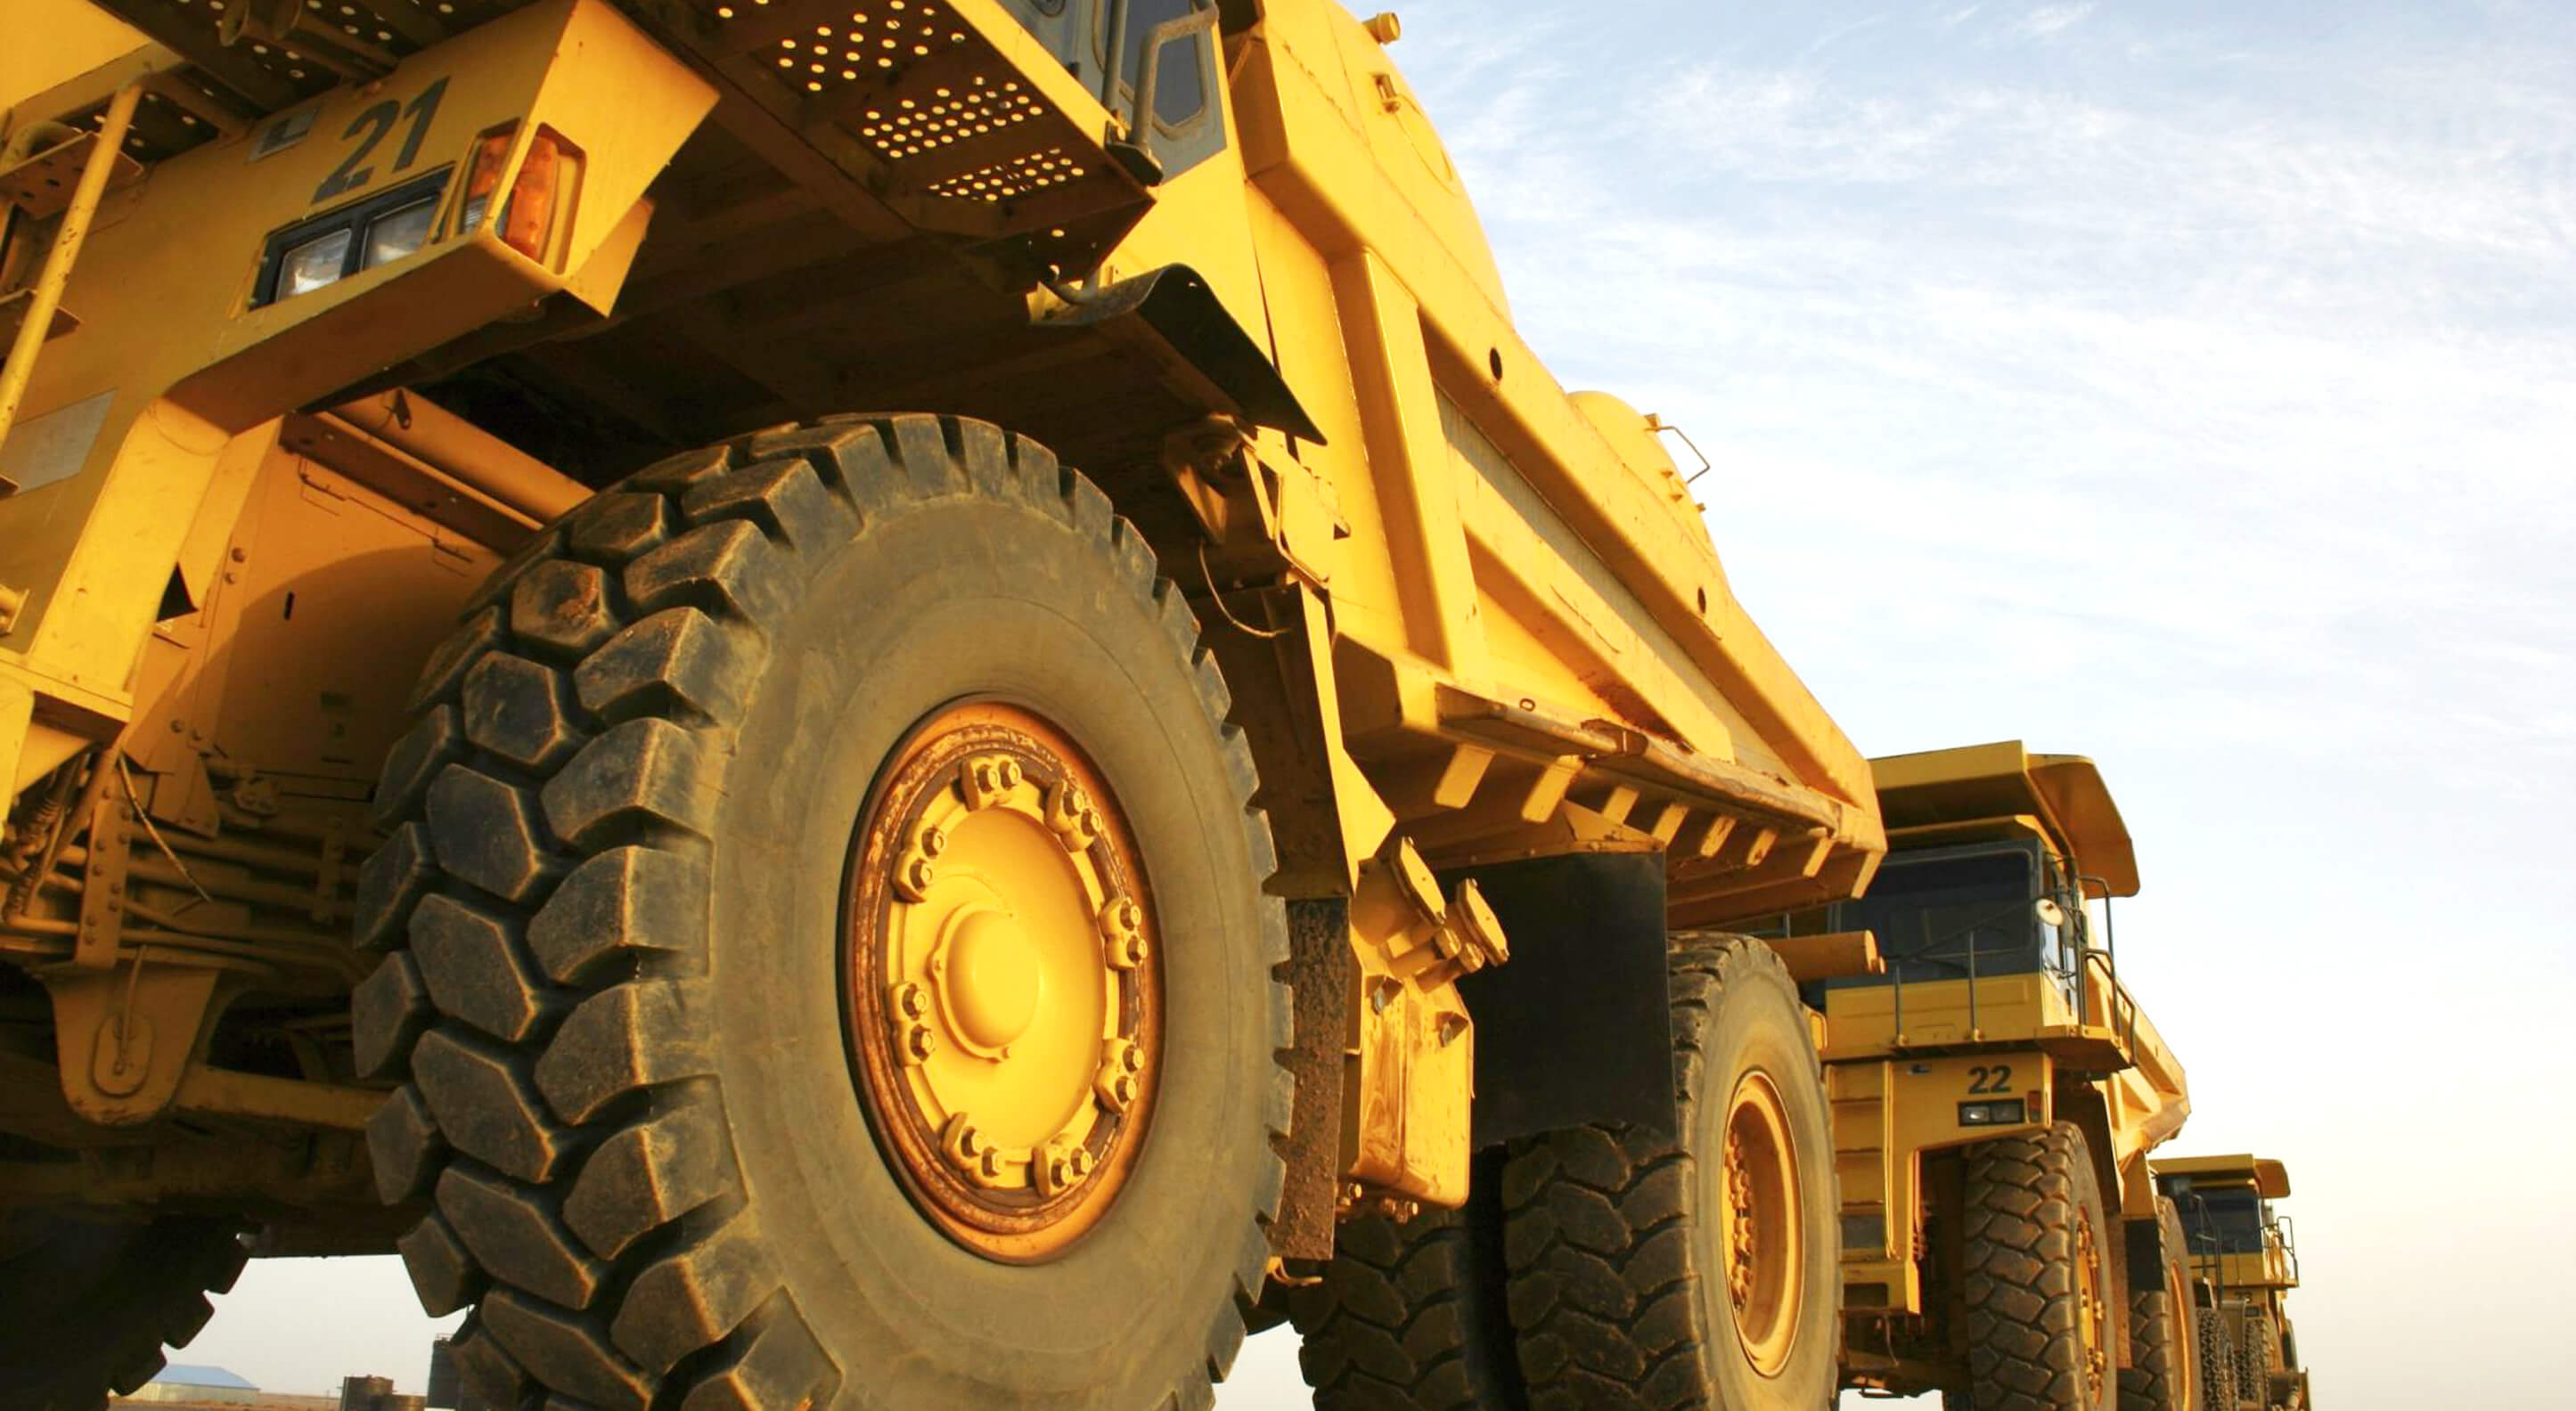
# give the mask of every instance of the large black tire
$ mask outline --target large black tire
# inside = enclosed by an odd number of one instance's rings
[[[2196,1307],[2193,1311],[2199,1358],[2200,1383],[2205,1411],[2236,1411],[2238,1403],[2235,1354],[2224,1313],[2209,1307]]]
[[[2276,1362],[2275,1351],[2277,1344],[2270,1315],[2256,1311],[2247,1313],[2241,1324],[2235,1344],[2237,1395],[2244,1400],[2267,1406],[2274,1404],[2270,1392],[2271,1372]]]
[[[1342,1226],[1333,1258],[1317,1283],[1292,1292],[1288,1312],[1300,1335],[1300,1366],[1319,1411],[1527,1411],[1508,1315],[1499,1190],[1504,1154],[1499,1148],[1477,1154],[1467,1207],[1460,1211],[1426,1211],[1408,1224],[1373,1215]]]
[[[2159,1283],[2152,1289],[2131,1291],[2129,1332],[2132,1364],[2119,1372],[2119,1411],[2201,1411],[2197,1335],[2190,1325],[2192,1311],[2188,1267],[2184,1256],[2183,1229],[2173,1201],[2159,1198],[2158,1213],[2163,1254]]]
[[[1977,1411],[2110,1411],[2116,1387],[2107,1320],[2113,1314],[2108,1239],[2114,1238],[2087,1143],[2079,1128],[2061,1121],[2037,1136],[1995,1139],[1967,1148],[1963,1184],[1961,1308],[1968,1352],[1967,1404]],[[2079,1272],[2080,1232],[2088,1226],[2095,1244],[2090,1293],[2105,1320],[2090,1346],[2081,1331],[2085,1279]]]
[[[376,805],[391,839],[362,878],[358,932],[393,953],[356,997],[361,1063],[405,1080],[369,1132],[381,1194],[435,1205],[401,1245],[425,1308],[479,1307],[458,1341],[460,1371],[495,1405],[531,1408],[546,1391],[609,1411],[1102,1407],[1114,1411],[1207,1406],[1262,1281],[1289,1110],[1285,919],[1260,886],[1275,864],[1250,757],[1189,607],[1102,493],[1035,444],[975,422],[917,417],[835,419],[670,458],[584,505],[504,566],[423,675],[413,730],[390,751]],[[1004,1264],[971,1254],[923,1216],[878,1148],[845,1051],[838,941],[849,840],[879,769],[918,719],[957,700],[990,698],[1030,708],[1075,742],[1112,787],[1150,878],[1165,996],[1152,1122],[1114,1203],[1083,1238],[1043,1264]]]
[[[121,1221],[110,1214],[61,1209],[18,1209],[0,1215],[0,1318],[0,1411],[93,1411],[106,1405],[110,1392],[129,1395],[164,1367],[163,1347],[188,1344],[213,1314],[207,1294],[229,1292],[248,1255],[233,1226],[219,1221],[179,1218]]]
[[[1769,947],[1738,937],[1676,936],[1670,967],[1671,1022],[1680,1116],[1677,1142],[1621,1125],[1590,1126],[1536,1138],[1516,1148],[1503,1180],[1511,1314],[1530,1405],[1540,1411],[1689,1408],[1809,1411],[1830,1401],[1838,1379],[1838,1205],[1828,1108],[1819,1064],[1794,984]],[[1788,1164],[1794,1169],[1797,1276],[1783,1283],[1784,1356],[1770,1376],[1757,1369],[1739,1330],[1718,1222],[1727,1128],[1741,1084],[1756,1075],[1778,1093],[1787,1116]]]

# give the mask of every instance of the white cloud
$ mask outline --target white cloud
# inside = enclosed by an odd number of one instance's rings
[[[2082,22],[2097,8],[2087,0],[2087,3],[2046,4],[2033,7],[2017,19],[2012,26],[2015,31],[2032,38],[2045,39]]]

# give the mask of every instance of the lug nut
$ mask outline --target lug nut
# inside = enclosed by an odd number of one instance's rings
[[[1142,963],[1146,950],[1142,927],[1144,918],[1141,906],[1133,898],[1122,896],[1113,899],[1103,907],[1099,919],[1107,964],[1118,970],[1132,970]]]

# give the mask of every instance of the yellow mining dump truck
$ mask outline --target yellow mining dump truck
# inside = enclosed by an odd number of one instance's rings
[[[2083,757],[2029,753],[2016,741],[1873,760],[1891,851],[1866,895],[1791,926],[1814,946],[1871,936],[1883,973],[1819,981],[1841,1198],[1846,1384],[1903,1393],[1931,1390],[1985,1411],[2184,1411],[2198,1404],[2188,1274],[2172,1209],[2157,1199],[2146,1156],[2181,1126],[2189,1110],[2183,1069],[2119,979],[2108,906],[2139,889],[2131,840],[2098,770]]]
[[[1655,423],[1609,396],[1565,393],[1518,336],[1460,178],[1387,52],[1399,27],[1315,0],[121,0],[18,0],[8,19],[0,399],[0,1204],[0,1407],[87,1406],[193,1330],[244,1254],[400,1249],[430,1310],[472,1308],[455,1359],[493,1404],[709,1408],[1203,1406],[1270,1282],[1324,1265],[1345,1218],[1467,1201],[1474,1146],[1595,1121],[1654,1136],[1666,1253],[1713,1276],[1654,1333],[1707,1354],[1692,1374],[1823,1391],[1834,1359],[1822,1091],[1803,1027],[1742,1021],[1705,962],[1668,984],[1667,933],[1856,895],[1885,849],[1867,766],[1742,612]]]
[[[2277,1160],[2240,1154],[2157,1160],[2154,1177],[2165,1196],[2179,1210],[2197,1282],[2204,1347],[2224,1375],[2213,1383],[2212,1404],[2272,1411],[2306,1411],[2312,1404],[2308,1371],[2299,1358],[2294,1328],[2286,1310],[2286,1293],[2300,1283],[2292,1220],[2274,1211],[2272,1202],[2291,1195],[2285,1164]]]

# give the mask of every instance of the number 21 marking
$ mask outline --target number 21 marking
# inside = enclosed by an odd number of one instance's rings
[[[389,171],[399,173],[415,162],[449,79],[442,77],[405,105],[391,98],[363,110],[351,122],[342,136],[358,143],[314,192],[310,204],[320,204],[366,185],[374,176],[374,168],[363,163],[401,119],[409,118],[409,129]]]

